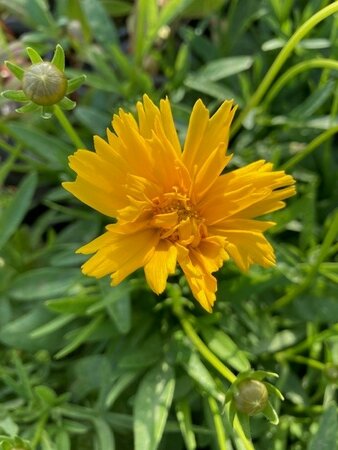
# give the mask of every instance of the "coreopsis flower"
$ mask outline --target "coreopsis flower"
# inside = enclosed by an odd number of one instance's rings
[[[275,224],[270,221],[259,221],[254,218],[284,207],[283,199],[295,194],[294,179],[282,171],[272,171],[272,164],[261,160],[223,175],[223,171],[231,159],[231,155],[226,155],[230,125],[236,109],[231,101],[225,101],[211,118],[202,101],[198,99],[193,108],[184,145],[182,149],[174,124],[169,99],[161,100],[159,108],[145,95],[143,101],[137,103],[137,121],[132,114],[121,111],[113,117],[112,126],[115,132],[107,131],[108,142],[98,136],[94,137],[95,152],[81,149],[69,158],[70,166],[77,174],[75,182],[66,182],[62,185],[80,200],[105,215],[116,218],[116,222],[107,226],[105,233],[79,249],[79,253],[94,254],[82,267],[83,273],[98,278],[111,274],[112,284],[116,285],[137,269],[143,267],[148,284],[155,293],[160,294],[165,290],[168,275],[173,274],[177,265],[181,267],[194,296],[203,307],[210,312],[216,298],[217,282],[213,274],[231,257],[242,271],[247,271],[252,264],[268,267],[275,265],[275,255],[272,247],[262,233]]]

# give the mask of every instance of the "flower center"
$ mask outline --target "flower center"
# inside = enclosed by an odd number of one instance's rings
[[[169,240],[173,242],[178,242],[182,245],[186,246],[188,245],[197,246],[202,238],[208,234],[203,219],[195,208],[190,199],[186,195],[176,192],[167,193],[160,197],[153,198],[153,212],[152,225],[161,229],[161,238]]]

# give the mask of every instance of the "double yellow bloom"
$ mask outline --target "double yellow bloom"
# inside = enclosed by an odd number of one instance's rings
[[[226,156],[230,125],[235,112],[232,101],[225,101],[211,118],[202,101],[198,100],[193,107],[183,151],[174,124],[169,99],[161,100],[159,108],[145,95],[142,102],[137,103],[138,120],[122,110],[112,120],[114,133],[108,130],[108,143],[98,136],[94,136],[95,152],[80,149],[69,158],[71,168],[78,174],[75,182],[66,182],[62,185],[80,200],[103,214],[117,219],[116,223],[108,225],[105,233],[79,249],[79,253],[94,254],[82,267],[83,273],[100,278],[110,273],[114,286],[137,269],[143,267],[148,284],[155,293],[159,294],[165,290],[168,275],[173,274],[178,263],[183,271],[194,296],[207,311],[211,311],[216,298],[217,282],[212,273],[218,270],[227,259],[232,258],[241,270],[245,271],[254,263],[268,268],[276,263],[273,249],[262,233],[275,223],[253,219],[286,206],[282,200],[295,194],[294,179],[282,171],[272,171],[272,165],[261,160],[228,173],[222,174],[232,155]]]

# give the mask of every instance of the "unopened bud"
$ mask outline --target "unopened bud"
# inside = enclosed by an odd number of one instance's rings
[[[234,396],[234,399],[237,410],[250,416],[256,415],[264,410],[268,403],[268,391],[264,383],[254,379],[249,380],[245,380],[237,385],[237,391]]]
[[[62,72],[53,64],[49,62],[42,62],[33,65],[25,71],[22,81],[22,87],[24,92],[29,99],[37,105],[46,106],[50,106],[56,104],[65,96],[67,89],[67,80],[63,72]]]

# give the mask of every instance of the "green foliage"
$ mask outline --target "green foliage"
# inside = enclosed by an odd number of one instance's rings
[[[60,0],[50,9],[46,0],[0,0],[0,45],[1,90],[6,91],[0,99],[0,450],[53,450],[172,450],[219,449],[334,450],[337,440],[338,294],[337,232],[338,164],[335,148],[338,119],[337,60],[338,48],[336,15],[330,15],[316,24],[295,46],[268,84],[259,101],[256,93],[280,51],[306,20],[313,18],[320,8],[338,3],[325,1],[239,0],[138,1]],[[258,159],[267,159],[297,178],[297,195],[284,210],[271,214],[276,224],[269,236],[277,252],[277,267],[269,269],[252,268],[247,274],[240,273],[230,261],[219,271],[216,308],[212,315],[206,315],[193,300],[185,282],[177,272],[165,294],[157,298],[146,285],[143,273],[137,273],[117,287],[110,287],[108,279],[98,280],[81,275],[80,267],[86,258],[74,251],[100,233],[108,221],[61,190],[60,183],[73,177],[66,160],[76,147],[92,148],[92,134],[103,136],[112,116],[121,107],[131,110],[145,92],[156,101],[167,94],[171,100],[179,134],[183,138],[192,104],[199,96],[213,111],[224,98],[233,98],[245,115],[238,122],[229,146],[233,154],[232,167],[238,167]],[[30,62],[22,49],[28,46],[30,61],[50,60],[68,76],[67,96],[59,104],[65,110],[76,108],[65,117],[59,108],[49,120],[43,120],[29,103],[19,109],[24,115],[17,115],[18,102],[25,101],[20,83]],[[262,413],[251,418],[235,410],[233,399],[239,382],[249,379],[263,381],[270,399]],[[175,291],[184,309],[184,317],[175,312]],[[205,344],[219,362],[218,368],[203,350]],[[190,325],[191,335],[181,326],[185,319]],[[280,376],[270,383],[264,379],[275,373]],[[51,110],[44,110],[44,117],[50,117]]]

